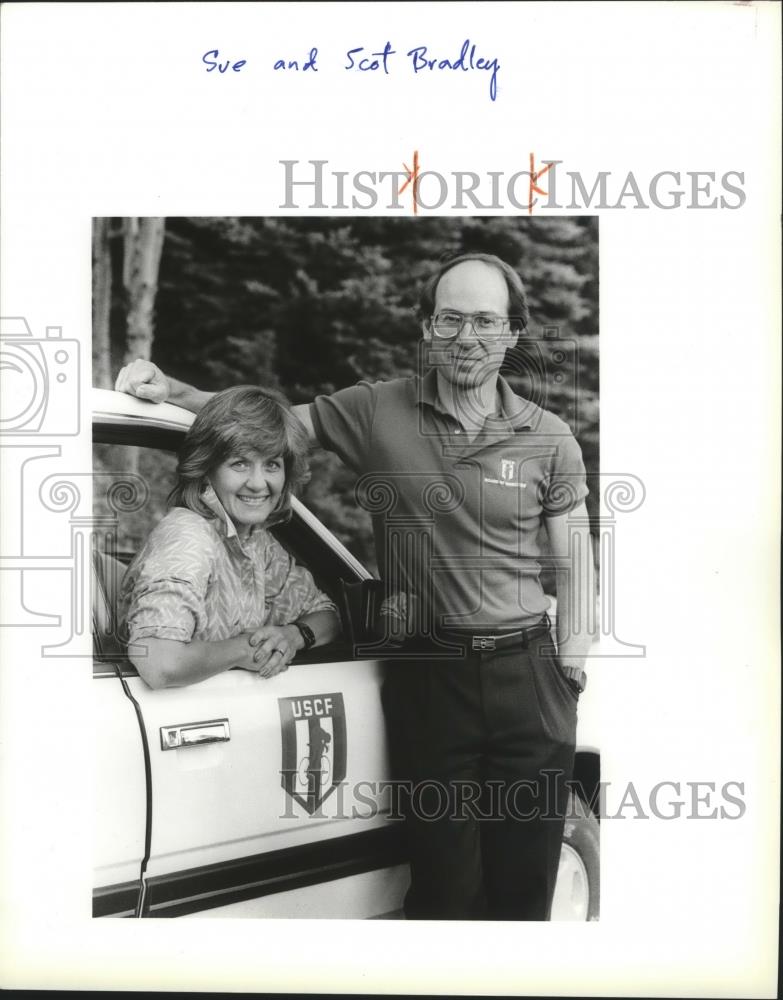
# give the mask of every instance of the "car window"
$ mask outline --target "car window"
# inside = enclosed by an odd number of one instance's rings
[[[93,513],[96,519],[106,517],[114,523],[116,549],[112,554],[127,564],[143,543],[150,532],[167,511],[167,496],[176,482],[176,454],[156,449],[117,444],[95,444],[93,454]],[[101,550],[108,551],[105,544]]]

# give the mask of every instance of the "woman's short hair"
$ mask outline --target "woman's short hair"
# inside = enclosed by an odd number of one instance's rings
[[[186,507],[205,517],[214,517],[213,512],[201,501],[201,493],[207,485],[210,473],[230,456],[254,450],[264,457],[283,457],[286,481],[278,504],[265,523],[265,528],[289,520],[291,516],[291,496],[309,477],[307,458],[309,448],[308,435],[302,423],[293,413],[284,397],[273,390],[247,385],[242,385],[216,393],[201,410],[187,433],[180,449],[177,469],[178,481],[168,498],[169,506]]]
[[[509,295],[509,315],[521,319],[520,329],[525,329],[529,321],[529,310],[525,288],[519,275],[510,265],[495,255],[481,252],[467,252],[444,261],[439,267],[425,282],[421,289],[419,300],[420,319],[429,320],[434,311],[437,287],[443,275],[459,264],[469,261],[479,261],[499,270],[505,281]]]

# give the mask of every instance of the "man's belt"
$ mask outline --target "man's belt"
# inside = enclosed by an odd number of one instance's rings
[[[470,645],[471,650],[477,652],[488,652],[505,648],[514,647],[527,648],[534,640],[550,634],[550,619],[545,615],[536,625],[510,632],[486,633],[478,634],[465,630],[455,629],[438,632],[438,638],[454,639]]]
[[[500,649],[518,646],[526,649],[534,640],[550,634],[550,620],[546,614],[540,622],[533,626],[515,631],[491,634],[476,634],[463,630],[451,630],[440,633],[439,638],[455,639],[464,643],[470,643],[471,650],[475,652],[490,652]],[[578,694],[585,690],[587,676],[583,668],[562,666],[558,668],[575,687]]]

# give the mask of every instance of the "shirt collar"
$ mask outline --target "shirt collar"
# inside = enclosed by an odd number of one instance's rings
[[[531,428],[535,425],[534,415],[537,408],[534,403],[519,396],[514,392],[503,376],[497,375],[497,389],[500,400],[501,410],[500,419],[506,422],[512,430]],[[417,397],[417,405],[427,404],[439,412],[452,416],[443,406],[438,395],[437,372],[436,368],[432,368],[423,377],[418,378]]]
[[[200,494],[200,499],[204,504],[215,516],[215,521],[218,532],[226,541],[236,546],[243,554],[248,555],[234,523],[226,511],[212,486],[208,484]],[[255,527],[249,532],[252,536]]]

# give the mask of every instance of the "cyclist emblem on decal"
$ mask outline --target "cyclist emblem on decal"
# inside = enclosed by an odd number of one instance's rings
[[[343,698],[341,692],[298,697],[282,698],[278,700],[282,727],[282,750],[281,783],[284,790],[311,816],[346,776],[346,731]]]

